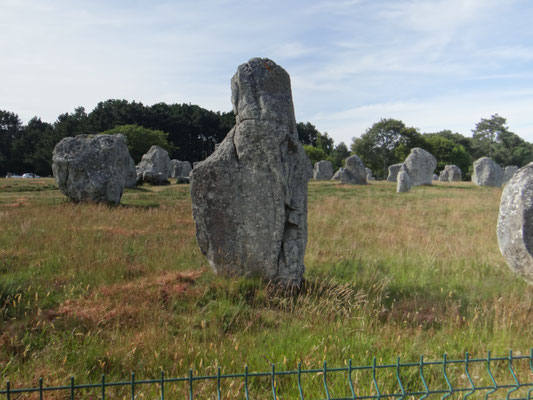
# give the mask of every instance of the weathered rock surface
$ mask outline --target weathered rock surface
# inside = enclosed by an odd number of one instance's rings
[[[433,181],[438,181],[439,179],[439,175],[435,174],[433,174],[433,178],[432,176]]]
[[[518,170],[518,167],[513,165],[514,166],[506,166],[504,169],[504,175],[502,184],[506,184]]]
[[[412,149],[409,155],[404,162],[406,172],[408,173],[411,180],[411,186],[427,185],[431,185],[433,174],[437,164],[435,157],[427,151],[417,147]]]
[[[137,176],[136,167],[133,158],[130,157],[127,168],[125,179],[125,187],[128,188],[133,188],[136,186],[137,180]]]
[[[462,172],[461,170],[458,166],[454,165],[447,165],[446,164],[445,169],[447,171],[448,177],[448,181],[451,182],[460,182],[462,179]]]
[[[168,178],[170,177],[171,169],[171,162],[167,151],[158,146],[153,145],[146,154],[144,154],[140,162],[136,167],[137,175],[137,181],[143,181],[155,185],[168,184]]]
[[[388,169],[388,174],[387,181],[392,182],[396,182],[398,173],[400,170],[403,164],[404,163],[397,163],[399,164],[394,164],[389,166]]]
[[[173,178],[185,177],[189,177],[191,170],[192,172],[192,167],[190,162],[188,161],[182,161],[174,159],[172,160],[171,161],[171,170],[170,177]]]
[[[366,177],[367,175],[366,168],[360,158],[356,155],[352,155],[345,160],[345,167],[343,171],[340,176],[340,182],[350,184],[367,185],[367,181]]]
[[[61,192],[75,202],[97,202],[119,204],[132,161],[127,148],[124,136],[120,134],[115,135],[97,135],[93,136],[81,135],[62,139],[54,148],[53,157],[52,171]]]
[[[197,240],[202,251],[215,271],[232,275],[254,275],[286,285],[300,285],[304,271],[304,256],[307,240],[307,186],[310,162],[298,139],[291,92],[290,78],[286,71],[268,59],[255,58],[240,66],[231,81],[233,110],[236,116],[236,124],[213,154],[193,169],[191,176],[191,193]]]
[[[449,174],[447,170],[445,169],[439,173],[439,178],[438,180],[442,182],[442,181],[447,182],[449,181]]]
[[[334,180],[340,180],[341,178],[342,172],[343,174],[344,168],[342,167],[340,167],[335,173],[331,179]]]
[[[406,170],[403,168],[398,172],[397,179],[397,193],[409,192],[411,189],[411,180],[409,175]]]
[[[316,162],[314,167],[313,174],[313,178],[316,180],[329,180],[332,178],[333,174],[333,167],[330,161],[325,160],[321,160],[321,161]]]
[[[500,204],[497,228],[497,237],[500,250],[511,270],[520,276],[530,284],[533,284],[533,163],[530,163],[516,172],[504,188],[502,195]]]
[[[491,159],[487,157],[482,157],[474,162],[473,167],[472,182],[478,186],[484,186],[501,187],[503,180],[503,169],[495,162]]]
[[[366,167],[366,171],[367,175],[366,174],[367,181],[370,180],[375,180],[375,178],[374,178],[372,170],[370,168]]]

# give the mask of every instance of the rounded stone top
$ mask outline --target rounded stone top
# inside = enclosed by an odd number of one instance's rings
[[[268,58],[254,58],[239,66],[231,81],[232,99],[233,109],[238,123],[248,119],[262,119],[295,126],[295,120],[291,89],[290,76],[284,69]]]

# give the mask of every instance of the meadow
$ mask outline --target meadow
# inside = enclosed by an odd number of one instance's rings
[[[365,186],[348,186],[333,182],[310,182],[305,284],[298,294],[288,295],[256,279],[220,277],[211,272],[197,245],[188,185],[144,186],[125,192],[120,207],[70,203],[57,189],[52,179],[0,179],[0,376],[19,386],[35,386],[41,375],[47,384],[65,384],[71,375],[79,382],[98,382],[102,373],[109,380],[127,380],[132,370],[139,379],[157,378],[162,368],[168,376],[187,376],[191,368],[195,374],[215,374],[219,365],[224,373],[242,372],[246,364],[250,371],[269,371],[273,362],[277,369],[320,368],[326,359],[329,366],[344,366],[349,358],[354,365],[370,365],[374,356],[381,363],[395,363],[398,355],[405,361],[418,361],[422,353],[426,359],[463,358],[467,350],[473,357],[485,357],[489,349],[495,355],[528,354],[533,344],[533,290],[509,270],[499,251],[495,232],[501,189],[476,187],[469,182],[436,184],[430,187],[417,187],[405,194],[395,194],[395,184],[377,181]],[[224,386],[222,398],[243,398],[243,382],[235,381]],[[354,374],[354,383],[366,394],[375,393],[369,374]],[[280,398],[298,397],[293,381],[288,378],[279,382]],[[348,391],[345,381],[332,375],[331,388],[338,395]],[[302,383],[312,393],[320,388],[322,377],[318,374]],[[198,398],[216,398],[211,384],[198,385]],[[254,382],[256,393],[269,393],[268,380]],[[482,370],[474,371],[477,384],[487,384],[489,377]],[[415,369],[404,377],[414,387],[420,386]],[[456,383],[467,381],[463,371],[449,370]],[[153,398],[158,391],[147,388],[139,392],[139,398]],[[516,367],[531,381],[528,364]],[[391,375],[382,377],[394,389],[397,381]],[[187,387],[175,385],[176,394],[186,394]],[[428,380],[438,380],[438,373],[428,370]],[[501,380],[508,379],[502,364]]]

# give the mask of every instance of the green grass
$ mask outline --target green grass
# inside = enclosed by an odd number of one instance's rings
[[[273,362],[280,369],[295,369],[298,362],[305,368],[319,368],[326,359],[329,366],[342,366],[350,357],[354,365],[370,365],[374,355],[381,362],[394,363],[398,354],[405,361],[418,361],[421,353],[428,359],[439,359],[445,351],[452,358],[462,358],[465,351],[482,358],[490,348],[496,355],[506,355],[511,348],[526,355],[533,343],[533,290],[510,272],[498,250],[495,231],[501,189],[475,187],[469,183],[447,184],[415,188],[409,193],[396,195],[394,183],[376,182],[366,186],[346,186],[330,182],[309,183],[309,235],[306,256],[306,284],[297,296],[285,296],[257,280],[224,278],[213,274],[196,244],[188,184],[126,190],[120,207],[68,203],[50,179],[26,181],[0,179],[0,374],[20,386],[35,385],[39,376],[46,377],[46,383],[65,383],[71,374],[80,381],[97,381],[103,372],[109,381],[127,379],[131,370],[140,378],[157,378],[162,367],[169,376],[187,376],[190,367],[197,373],[215,373],[219,365],[225,373],[243,371],[245,363],[251,371],[269,371]],[[296,385],[288,378],[279,382],[282,399],[297,396]],[[310,391],[321,391],[321,376],[305,377],[304,387]],[[362,393],[373,393],[370,376],[360,373],[357,378]],[[244,395],[240,382],[224,388],[225,399]],[[331,376],[331,385],[338,394],[348,390],[344,378]],[[269,381],[257,381],[256,392],[268,395]],[[199,385],[198,392],[208,398],[213,388],[208,383]],[[427,379],[445,388],[435,373],[429,371]],[[420,385],[415,371],[409,374],[413,387]],[[391,391],[396,388],[395,378],[385,377]],[[477,383],[489,384],[488,377],[480,373]],[[179,387],[175,393],[184,394],[187,388]]]

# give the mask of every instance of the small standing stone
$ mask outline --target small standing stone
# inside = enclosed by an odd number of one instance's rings
[[[437,162],[434,156],[425,150],[417,147],[412,149],[409,155],[404,161],[405,169],[410,176],[412,186],[427,185],[431,185],[433,174],[437,164]]]
[[[333,167],[330,161],[324,160],[322,160],[315,163],[313,174],[313,178],[316,180],[328,180],[332,178],[333,174]]]
[[[406,170],[403,168],[398,172],[397,179],[397,193],[401,193],[408,192],[411,190],[411,180],[409,175]]]
[[[367,183],[366,175],[367,175],[366,169],[363,163],[360,158],[356,155],[352,155],[346,159],[345,163],[345,167],[341,175],[341,182],[344,183],[351,184],[366,185]]]
[[[143,181],[155,185],[169,184],[168,179],[170,177],[171,169],[171,163],[167,151],[157,145],[153,145],[149,150],[142,158],[140,163],[136,166],[137,176],[137,181]]]
[[[74,137],[66,137],[56,144],[53,153],[52,171],[61,192],[75,202],[90,202],[118,204],[123,193],[130,165],[133,162],[129,153],[124,136],[120,134],[113,135],[97,135],[93,136],[81,135]]]
[[[449,175],[447,170],[445,169],[441,171],[439,175],[439,179],[438,180],[442,182],[448,182],[449,180]]]
[[[366,167],[367,177],[367,181],[370,180],[375,180],[375,178],[374,178],[372,170],[370,168]]]
[[[394,164],[389,166],[388,168],[388,172],[387,181],[392,182],[396,182],[398,173],[403,165],[403,163],[397,163],[399,164]]]
[[[511,270],[520,276],[530,284],[533,284],[533,171],[533,163],[530,163],[516,172],[504,188],[502,193],[499,211],[497,229],[497,237],[500,250]]]
[[[343,174],[344,168],[342,167],[340,167],[335,173],[331,179],[334,180],[340,180],[341,178],[342,172]]]
[[[495,162],[491,159],[487,157],[482,157],[474,162],[473,167],[472,182],[478,186],[482,186],[501,187],[503,180],[503,169]]]
[[[511,166],[506,166],[504,169],[504,174],[503,183],[501,184],[506,184],[512,177],[517,171],[518,169],[518,167],[513,165]]]
[[[171,160],[171,170],[170,177],[173,178],[187,177],[188,178],[192,169],[191,163],[188,161],[181,161],[176,159],[172,159],[174,160]]]
[[[461,170],[458,166],[454,165],[447,165],[446,164],[445,169],[447,171],[448,177],[448,181],[451,182],[460,182],[462,179],[462,172]]]

